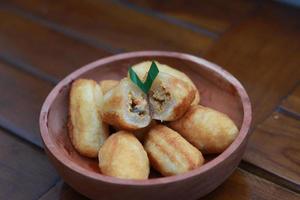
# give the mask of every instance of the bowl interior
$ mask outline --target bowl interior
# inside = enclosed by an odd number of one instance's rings
[[[203,65],[190,61],[178,58],[161,56],[141,56],[143,57],[129,58],[112,61],[112,62],[100,65],[74,78],[86,78],[93,79],[97,81],[109,79],[119,80],[127,75],[128,68],[134,64],[147,60],[156,60],[160,62],[171,66],[187,74],[193,81],[199,90],[201,98],[200,104],[210,107],[227,114],[235,123],[240,128],[242,124],[244,115],[243,110],[243,104],[235,86],[230,83],[227,79],[219,74]],[[67,128],[66,128],[68,113],[68,106],[70,85],[70,81],[69,83],[60,88],[58,95],[55,98],[49,109],[48,116],[47,125],[49,137],[53,144],[68,161],[89,171],[99,173],[98,164],[98,159],[90,159],[79,155],[72,146],[68,136]],[[150,178],[156,178],[161,176],[158,173],[152,170]],[[207,163],[219,155],[211,155],[205,157]]]

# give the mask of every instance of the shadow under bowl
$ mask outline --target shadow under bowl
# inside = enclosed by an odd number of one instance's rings
[[[47,154],[50,158],[62,178],[72,187],[79,192],[92,199],[192,199],[196,199],[205,195],[213,190],[223,182],[232,173],[239,163],[242,158],[249,135],[248,131],[250,127],[251,119],[251,105],[246,91],[237,79],[217,65],[198,57],[183,53],[160,51],[141,51],[137,52],[124,53],[98,60],[79,69],[69,75],[61,81],[50,93],[45,101],[40,114],[40,126],[41,134]],[[207,162],[199,168],[183,174],[167,177],[160,177],[154,171],[148,180],[129,180],[121,179],[105,176],[99,173],[98,164],[97,159],[90,159],[79,155],[74,149],[69,139],[66,126],[68,114],[68,105],[70,88],[72,81],[81,78],[86,78],[93,79],[97,81],[108,79],[114,79],[118,80],[126,76],[129,66],[145,60],[157,60],[158,62],[166,64],[178,69],[187,74],[193,81],[200,92],[202,105],[208,106],[227,114],[233,120],[240,130],[238,135],[234,142],[222,153],[218,155],[213,155],[206,158]]]

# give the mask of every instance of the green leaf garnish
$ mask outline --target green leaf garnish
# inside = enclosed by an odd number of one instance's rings
[[[138,76],[131,67],[129,70],[130,79],[131,79],[133,83],[134,83],[146,94],[147,94],[151,87],[153,82],[158,74],[159,72],[158,68],[154,61],[152,61],[150,69],[149,69],[147,77],[145,82],[144,83],[140,80]]]

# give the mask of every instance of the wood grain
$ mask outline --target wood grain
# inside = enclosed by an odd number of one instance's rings
[[[45,98],[48,94],[52,87],[50,83],[41,80],[26,73],[21,72],[13,67],[6,64],[0,62],[0,91],[1,95],[0,102],[0,116],[1,126],[10,129],[16,127],[18,127],[14,130],[19,130],[15,134],[28,140],[37,145],[42,146],[41,139],[40,139],[38,123],[39,119],[39,114],[41,106]]]
[[[213,192],[204,198],[202,199],[209,200],[219,199],[226,200],[236,199],[238,200],[261,199],[269,200],[272,199],[290,200],[294,199],[295,200],[300,198],[299,194],[294,193],[282,187],[270,182],[258,177],[243,170],[236,170],[236,172],[222,185]]]
[[[291,118],[278,112],[275,112],[256,128],[249,142],[244,159],[245,160],[261,168],[289,181],[295,185],[298,185],[298,190],[296,187],[296,190],[300,191],[300,145],[300,125],[299,120]]]
[[[254,125],[258,125],[252,136],[244,160],[292,183],[296,189],[300,182],[299,120],[278,112],[270,115],[283,98],[288,95],[299,81],[300,73],[300,33],[299,10],[264,1],[258,8],[256,2],[244,1],[236,1],[230,4],[219,1],[201,2],[201,7],[196,0],[184,5],[180,1],[168,2],[130,1],[142,7],[153,9],[166,15],[210,30],[218,34],[225,32],[212,48],[214,40],[209,37],[164,21],[140,11],[109,2],[69,0],[55,4],[49,0],[40,2],[36,0],[23,1],[15,0],[4,3],[13,7],[0,7],[0,56],[8,61],[26,63],[44,73],[59,79],[80,66],[96,59],[110,54],[102,45],[117,51],[156,49],[182,51],[198,55],[204,52],[206,58],[221,65],[236,76],[246,87],[251,97],[254,108]],[[55,182],[57,176],[49,166],[43,153],[0,130],[1,155],[0,172],[0,198],[19,199],[35,199],[45,192],[41,199],[86,199],[61,182],[57,183],[49,192],[45,193],[51,184]],[[51,84],[14,68],[7,64],[0,62],[0,125],[6,128],[16,130],[16,134],[40,146],[39,131],[37,124],[41,104],[51,88]],[[223,185],[204,199],[300,199],[298,195],[284,188],[241,170],[237,170]],[[300,91],[299,87],[285,99],[281,107],[298,115],[300,111]],[[93,45],[94,42],[101,45]]]
[[[25,143],[19,139],[0,129],[0,144],[1,148],[0,155],[0,199],[15,199],[13,200],[21,199],[36,199],[48,190],[57,180],[58,176],[48,161],[44,153],[39,149],[33,146],[29,145]]]
[[[138,6],[139,9],[143,8],[148,12],[150,12],[154,15],[163,15],[168,17],[172,17],[174,20],[177,19],[181,20],[186,23],[204,28],[217,33],[222,33],[229,29],[232,26],[243,20],[250,15],[256,10],[258,6],[258,2],[254,1],[244,1],[238,0],[230,1],[230,4],[226,1],[212,0],[214,1],[204,1],[192,0],[187,3],[187,2],[180,0],[167,0],[163,1],[155,0],[120,0],[130,6],[132,4]]]
[[[206,56],[209,59],[214,61],[223,66],[237,77],[245,86],[251,98],[253,107],[254,114],[253,127],[258,124],[260,125],[254,132],[249,143],[244,160],[290,182],[289,187],[296,189],[299,184],[299,134],[299,121],[277,113],[268,117],[276,108],[283,98],[288,95],[295,86],[299,83],[300,71],[300,58],[298,54],[300,49],[299,26],[300,22],[292,19],[300,18],[300,12],[292,8],[280,6],[276,4],[271,3],[261,7],[256,16],[249,19],[227,32]]]
[[[62,34],[52,30],[35,22],[18,15],[6,8],[0,7],[0,54],[11,60],[29,64],[35,68],[47,74],[60,79],[72,71],[90,62],[105,56],[110,54],[104,50],[97,49],[87,45],[77,40],[67,37]]]
[[[53,200],[57,199],[62,200],[85,200],[89,199],[85,197],[71,188],[71,187],[62,181],[59,181],[58,183],[43,195],[38,199],[41,200]]]
[[[283,102],[281,106],[287,110],[295,114],[296,115],[300,116],[300,85],[298,85],[293,91]],[[300,81],[300,78],[299,79]]]
[[[254,118],[253,119],[253,126],[265,119],[280,102],[291,90],[295,86],[299,80],[300,74],[300,59],[299,55],[300,47],[300,28],[300,21],[288,19],[300,18],[300,12],[292,8],[278,6],[278,4],[270,4],[270,6],[260,8],[256,16],[249,19],[227,32],[210,51],[206,54],[206,58],[219,64],[225,68],[239,79],[246,88],[252,102]]]
[[[58,4],[53,4],[52,0],[46,0],[42,1],[34,0],[23,1],[19,0],[9,1],[9,5],[14,5],[21,9],[34,14],[34,15],[53,22],[72,30],[78,32],[92,40],[108,44],[114,48],[125,50],[145,50],[149,49],[170,50],[181,51],[198,55],[209,49],[212,44],[213,40],[210,38],[197,33],[152,17],[123,6],[119,4],[108,1],[98,1],[88,0],[84,1],[76,0],[71,0],[63,1]]]
[[[299,195],[288,190],[282,187],[260,178],[243,170],[238,169],[223,184],[214,191],[205,197],[200,199],[207,200],[221,199],[228,200],[234,200],[263,199],[267,199],[265,200],[274,199],[290,200],[297,199],[300,197]],[[75,191],[69,186],[62,182],[60,182],[56,185],[40,198],[40,200],[49,200],[56,199],[67,200],[72,199],[79,200],[83,200],[88,199]]]

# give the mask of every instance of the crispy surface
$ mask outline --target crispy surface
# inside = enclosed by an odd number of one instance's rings
[[[232,120],[226,115],[210,108],[198,105],[199,106],[192,106],[186,113],[182,118],[176,121],[169,123],[170,127],[178,132],[186,139],[192,144],[198,148],[203,153],[220,153],[224,151],[234,140],[238,134],[238,130],[236,126]]]
[[[157,120],[151,120],[151,122],[147,127],[139,129],[135,131],[133,131],[133,133],[138,140],[140,141],[144,141],[146,135],[151,129],[151,128],[157,124],[159,124],[155,121]]]
[[[146,135],[150,130],[151,128],[157,124],[159,123],[155,120],[151,120],[150,124],[147,127],[135,130],[136,131],[132,131],[133,135],[140,141],[143,142]],[[115,130],[120,131],[121,131],[121,129],[117,127],[113,127]]]
[[[200,101],[200,94],[198,90],[199,89],[196,89],[195,96],[193,102],[192,101],[191,106],[198,105]]]
[[[149,174],[150,168],[148,159],[147,154],[143,148],[142,144],[137,140],[133,134],[125,131],[119,131],[108,138],[105,143],[101,148],[98,155],[99,161],[99,167],[102,174],[119,178],[128,179],[147,179]]]
[[[104,95],[110,90],[114,87],[118,85],[119,83],[119,81],[115,80],[103,80],[99,82],[101,88]]]
[[[151,165],[164,176],[174,175],[186,172],[194,169],[200,166],[204,163],[204,159],[200,151],[193,146],[189,143],[181,136],[176,132],[169,128],[163,125],[155,125],[146,136],[144,146],[145,149],[148,154]]]
[[[176,69],[164,64],[158,63],[160,62],[155,61],[156,64],[159,69],[160,73],[161,72],[167,73],[175,77],[184,81],[189,85],[196,91],[194,99],[192,103],[192,105],[196,105],[199,104],[200,100],[200,94],[197,88],[191,79],[184,73]],[[146,75],[147,72],[149,71],[152,61],[144,61],[133,66],[133,70],[136,72],[140,79],[144,79]]]
[[[76,150],[81,154],[88,157],[97,157],[98,152],[107,137],[109,133],[108,129],[108,125],[102,122],[101,116],[101,112],[103,104],[103,97],[102,92],[100,86],[96,82],[92,80],[82,79],[77,79],[72,85],[70,93],[69,116],[68,128],[71,141]]]
[[[146,99],[146,95],[141,92],[138,88],[134,88],[136,86],[130,82],[126,77],[120,81],[120,83],[109,91],[104,95],[104,103],[102,115],[103,119],[106,123],[110,124],[122,130],[135,130],[146,127],[150,124],[151,120],[149,113],[149,109],[148,104],[146,105],[147,113],[144,117],[140,117],[131,113],[129,107],[129,91],[135,91],[143,95]]]
[[[186,82],[179,79],[169,74],[162,72],[161,71],[153,83],[153,84],[149,93],[150,106],[153,113],[152,118],[163,121],[173,121],[178,119],[187,111],[191,104],[194,98],[196,91]],[[158,95],[157,96],[157,91],[160,91],[161,87],[165,88],[165,91],[168,91],[170,96],[164,101],[164,105],[162,110],[158,105],[157,107],[157,102],[161,102],[160,100],[156,100]]]

